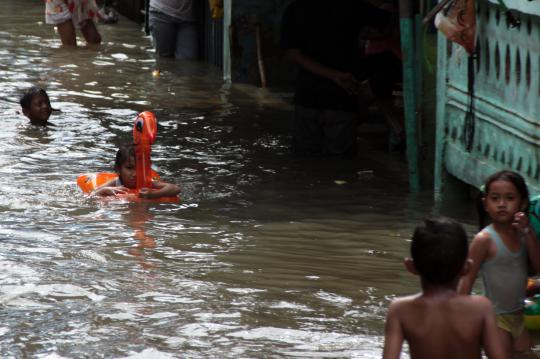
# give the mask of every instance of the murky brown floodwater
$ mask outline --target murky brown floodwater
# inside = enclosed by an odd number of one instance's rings
[[[283,357],[330,358],[380,358],[385,311],[391,298],[418,290],[417,280],[402,270],[401,258],[407,254],[409,233],[417,221],[432,211],[430,190],[418,196],[408,196],[403,158],[374,150],[373,145],[362,145],[362,155],[354,161],[293,159],[287,152],[289,123],[292,115],[286,102],[249,86],[229,86],[221,82],[218,71],[203,64],[164,62],[156,65],[149,41],[136,25],[122,18],[117,25],[99,27],[105,42],[99,49],[62,50],[51,27],[43,24],[43,1],[34,0],[0,0],[0,48],[0,105],[4,114],[0,141],[0,352],[3,358],[274,358]],[[110,170],[117,145],[130,140],[133,117],[146,108],[155,112],[159,122],[158,140],[153,149],[153,161],[164,179],[182,184],[182,204],[134,204],[85,199],[74,183],[78,173]],[[13,113],[22,90],[35,83],[47,87],[54,107],[62,109],[50,119],[57,126],[44,129],[28,126],[26,119]],[[457,215],[472,223],[469,209],[458,210]],[[151,73],[159,65],[163,75],[155,80]],[[358,175],[362,170],[374,170],[374,176]]]

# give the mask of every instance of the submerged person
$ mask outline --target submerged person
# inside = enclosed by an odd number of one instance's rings
[[[29,119],[31,124],[41,126],[54,125],[47,121],[51,115],[53,110],[51,106],[50,100],[48,95],[44,89],[34,86],[26,90],[20,98],[20,103],[23,114]]]
[[[493,302],[497,316],[499,339],[504,346],[506,352],[509,357],[516,352],[529,352],[532,346],[530,335],[525,327],[523,307],[526,295],[529,265],[537,274],[540,270],[540,245],[530,224],[527,214],[529,206],[529,192],[525,181],[521,175],[512,171],[500,171],[490,176],[485,183],[479,208],[480,227],[482,229],[473,239],[470,246],[470,257],[474,261],[470,272],[462,278],[459,289],[462,294],[469,294],[479,272],[480,272],[487,297]],[[483,229],[486,215],[490,218],[491,224]]]
[[[160,57],[173,57],[180,60],[196,60],[198,56],[198,35],[195,11],[195,5],[193,0],[149,0],[149,26],[154,42],[156,54]]]
[[[444,217],[425,220],[416,227],[411,244],[411,257],[404,260],[408,272],[419,275],[422,289],[422,293],[412,296],[396,299],[391,303],[386,320],[383,359],[399,359],[403,341],[408,341],[411,359],[421,358],[432,359],[481,358],[482,347],[489,358],[511,358],[506,356],[498,336],[495,315],[490,301],[482,296],[459,295],[456,290],[461,276],[469,270],[471,263],[467,258],[468,254],[467,235],[463,227],[456,221]]]
[[[135,149],[134,145],[130,144],[119,147],[116,155],[114,168],[118,175],[118,177],[98,187],[92,194],[99,196],[110,196],[128,194],[131,190],[136,189],[137,184],[136,177],[136,168]],[[180,192],[180,187],[174,184],[152,180],[152,188],[141,188],[139,191],[139,197],[149,199],[154,199],[164,197],[172,197],[177,196]]]
[[[63,46],[69,47],[73,47],[77,46],[76,39],[76,29],[80,30],[86,42],[92,45],[97,45],[101,43],[101,36],[96,27],[95,21],[100,20],[103,16],[100,11],[94,0],[45,0],[45,18],[47,24],[52,24],[56,26]]]

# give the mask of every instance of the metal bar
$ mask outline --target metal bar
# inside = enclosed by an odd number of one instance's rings
[[[145,15],[144,20],[145,18],[144,28],[145,34],[148,35],[150,34],[149,25],[149,6],[150,0],[146,0],[145,5]]]
[[[224,0],[224,7],[223,30],[223,78],[226,82],[230,82],[232,77],[231,64],[231,52],[232,30],[232,0]]]
[[[412,193],[418,192],[420,189],[418,146],[417,127],[418,129],[417,112],[417,108],[415,66],[415,50],[414,19],[412,4],[410,0],[400,0],[400,18],[401,44],[403,56],[403,85],[404,107],[406,134],[406,139],[409,179],[409,186]]]
[[[263,55],[262,49],[262,45],[261,24],[257,22],[256,27],[256,41],[257,59],[260,78],[261,84],[261,88],[266,88],[267,86],[266,74]]]
[[[423,75],[424,53],[423,38],[424,34],[423,31],[422,18],[420,13],[417,13],[414,18],[415,34],[415,79],[416,108],[418,134],[417,139],[418,143],[422,143],[422,129],[423,107]]]
[[[434,185],[434,197],[437,202],[442,198],[444,167],[445,124],[446,118],[447,79],[447,40],[439,32],[438,37],[438,44],[437,55],[438,57],[436,83],[437,83],[436,92],[436,127],[435,134],[436,138],[435,145]]]

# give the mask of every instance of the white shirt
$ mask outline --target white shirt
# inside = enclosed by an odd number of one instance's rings
[[[155,11],[171,16],[180,20],[187,21],[195,21],[196,19],[195,13],[194,11],[193,0],[150,0],[150,10]]]

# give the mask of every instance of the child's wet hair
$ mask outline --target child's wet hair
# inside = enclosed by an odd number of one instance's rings
[[[424,281],[431,284],[446,284],[451,282],[459,275],[468,256],[468,244],[466,231],[460,223],[452,219],[444,217],[435,217],[426,219],[419,224],[416,228],[413,235],[410,251],[417,271]]]
[[[496,181],[506,181],[512,183],[515,187],[521,198],[521,200],[525,200],[526,204],[524,212],[528,215],[529,205],[529,192],[524,178],[519,173],[508,170],[502,170],[489,176],[486,180],[482,190],[479,194],[477,202],[477,209],[479,220],[479,228],[482,229],[486,226],[486,219],[488,216],[484,206],[483,200],[489,193],[491,184]]]
[[[115,166],[114,167],[116,171],[119,171],[122,166],[131,158],[135,159],[135,148],[133,144],[126,144],[121,146],[120,146],[116,154],[115,162]]]
[[[48,95],[44,89],[39,87],[34,86],[29,88],[23,93],[23,94],[20,99],[20,103],[21,107],[25,109],[29,109],[31,106],[33,98],[38,95],[42,95],[45,96],[50,106],[50,100]]]

